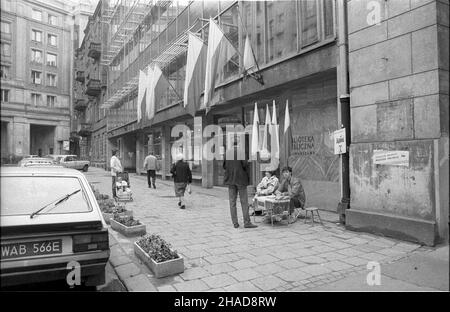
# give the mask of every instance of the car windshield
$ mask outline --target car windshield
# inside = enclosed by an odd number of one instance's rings
[[[29,177],[3,176],[1,179],[1,195],[0,199],[1,205],[0,211],[2,216],[9,215],[28,215],[48,204],[56,201],[60,198],[73,192],[78,189],[83,189],[79,179],[75,177]],[[84,192],[79,192],[67,200],[51,210],[53,204],[39,213],[40,215],[51,214],[59,214],[88,212],[92,209],[88,203]]]

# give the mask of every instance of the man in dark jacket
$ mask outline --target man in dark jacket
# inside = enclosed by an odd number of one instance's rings
[[[235,147],[235,155],[234,159],[224,161],[223,166],[225,171],[224,178],[224,184],[229,186],[228,187],[231,219],[235,228],[239,227],[236,204],[237,198],[237,194],[239,193],[245,228],[253,228],[258,227],[251,223],[249,214],[248,199],[247,187],[249,183],[248,162],[245,160],[236,160],[236,145]]]
[[[181,209],[185,209],[184,196],[187,186],[192,183],[192,174],[188,163],[183,160],[183,155],[181,154],[177,156],[177,160],[175,164],[173,164],[170,171],[174,179],[175,197],[176,195],[179,199],[178,205]]]
[[[278,196],[290,196],[290,213],[292,213],[295,208],[300,208],[304,209],[306,198],[304,190],[301,183],[300,179],[296,178],[292,176],[292,167],[283,167],[282,172],[283,178],[275,194]]]

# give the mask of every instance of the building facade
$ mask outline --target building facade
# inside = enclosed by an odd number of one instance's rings
[[[25,0],[20,1],[2,0],[1,5],[1,105],[2,160],[8,162],[15,162],[19,158],[31,154],[40,155],[69,153],[70,116],[72,97],[72,50],[74,31],[74,21],[73,8],[70,3],[57,0],[43,2],[39,1]]]
[[[285,102],[289,103],[292,131],[291,149],[288,155],[281,139],[280,154],[281,166],[288,165],[293,168],[293,174],[301,179],[307,195],[307,205],[336,212],[339,207],[350,208],[341,212],[348,228],[385,234],[431,245],[448,238],[448,57],[448,2],[439,0],[403,1],[329,0],[292,1],[144,1],[106,0],[101,2],[102,14],[100,22],[108,25],[107,36],[103,37],[100,63],[107,66],[108,87],[99,107],[106,110],[106,168],[113,149],[117,149],[125,170],[143,173],[143,160],[150,151],[159,157],[162,165],[159,174],[164,180],[170,177],[169,168],[173,161],[171,150],[180,137],[199,138],[203,147],[209,139],[201,136],[208,125],[240,125],[245,128],[252,125],[255,101],[258,108],[259,120],[264,123],[267,104],[271,115],[273,100],[281,130],[284,126]],[[183,106],[187,33],[195,33],[207,43],[209,18],[213,18],[239,52],[219,71],[211,110],[199,109],[193,118]],[[157,99],[155,116],[149,120],[145,115],[137,122],[137,103],[139,72],[151,64],[158,64],[170,84],[165,93]],[[223,185],[222,159],[209,160],[201,157],[189,161],[195,180],[206,188]],[[243,63],[244,42],[249,37],[264,85],[244,74]],[[343,127],[347,133],[347,154],[335,155],[333,132]],[[409,161],[399,164],[378,161],[385,153],[408,155]],[[261,163],[251,161],[251,182],[254,186],[261,178]],[[191,129],[184,134],[171,133],[180,123]],[[221,150],[226,151],[229,146],[227,135],[219,133],[223,137]]]

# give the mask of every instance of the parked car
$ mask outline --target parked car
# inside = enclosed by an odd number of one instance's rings
[[[73,260],[80,265],[80,279],[82,284],[86,286],[94,286],[104,284],[105,280],[105,266],[110,256],[108,230],[90,185],[83,174],[72,169],[53,167],[33,167],[29,168],[15,167],[5,167],[0,171],[1,191],[1,211],[0,215],[1,233],[1,247],[0,274],[2,287],[8,286],[55,281],[66,281],[69,271],[67,267]]]
[[[60,160],[60,164],[65,167],[75,169],[82,170],[85,172],[87,172],[90,165],[90,162],[86,160],[79,160],[77,156],[75,155],[61,155],[63,156]]]
[[[42,165],[46,166],[50,165],[54,165],[58,164],[51,158],[39,157],[30,157],[28,158],[24,158],[20,161],[19,161],[18,165],[21,167],[38,166],[42,166]]]
[[[47,155],[44,157],[51,158],[57,163],[60,163],[61,159],[66,156],[77,156],[75,155],[60,155],[50,154],[52,155]]]

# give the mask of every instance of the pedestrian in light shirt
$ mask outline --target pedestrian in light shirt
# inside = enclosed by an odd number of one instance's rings
[[[160,169],[158,161],[156,157],[150,153],[149,154],[145,159],[144,162],[144,168],[147,172],[147,176],[148,186],[150,189],[153,183],[153,188],[156,189],[155,181],[156,179],[156,171]]]
[[[116,156],[117,152],[118,151],[114,150],[112,152],[112,156],[110,162],[111,171],[112,181],[112,190],[113,198],[117,198],[116,190],[117,174],[118,173],[122,172],[123,170],[121,163],[118,157]]]

